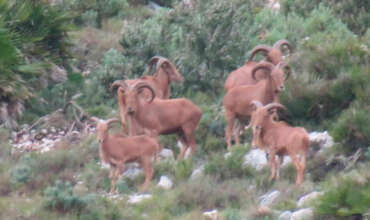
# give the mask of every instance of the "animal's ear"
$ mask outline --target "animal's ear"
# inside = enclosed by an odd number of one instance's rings
[[[162,68],[166,69],[166,71],[168,75],[171,80],[172,81],[176,82],[181,83],[184,81],[184,77],[182,75],[175,66],[175,65],[168,60],[166,60],[157,65],[161,65]]]
[[[287,80],[289,77],[292,71],[291,67],[286,63],[284,62],[280,62],[278,65],[278,67],[284,71],[285,78],[283,79]]]
[[[122,87],[119,87],[117,91],[117,93],[124,94],[125,94],[126,91],[127,90]]]

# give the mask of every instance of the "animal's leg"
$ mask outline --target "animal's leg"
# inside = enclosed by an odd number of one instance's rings
[[[115,181],[113,187],[113,192],[119,194],[119,190],[116,187],[116,183],[119,179],[121,175],[126,169],[126,168],[123,163],[119,164],[118,164],[115,170],[114,177],[115,177]]]
[[[297,171],[296,185],[298,186],[302,183],[303,177],[304,176],[301,177],[302,174],[303,176],[302,170],[302,167],[296,155],[297,154],[292,153],[288,155],[291,157],[292,161],[296,167]]]
[[[284,157],[279,155],[278,156],[278,161],[277,166],[276,179],[278,180],[280,177],[280,169],[283,162]]]
[[[234,130],[233,134],[235,142],[236,145],[240,145],[240,135],[242,128],[242,123],[240,121],[236,120],[236,123],[234,125],[233,131]]]
[[[304,175],[306,164],[306,158],[305,154],[302,154],[300,159],[300,163],[301,169],[299,175],[298,185],[300,185],[303,181]]]
[[[180,139],[179,140],[181,143],[182,144],[180,152],[177,158],[177,160],[179,160],[184,159],[185,155],[188,145],[184,136],[184,132],[183,131],[180,135]]]
[[[142,192],[146,191],[149,185],[153,175],[154,170],[151,159],[151,156],[144,156],[141,161],[141,165],[145,173],[145,180],[143,184],[140,188],[141,193]]]
[[[269,161],[271,168],[271,170],[270,181],[274,179],[276,175],[276,165],[275,156],[276,154],[274,150],[270,150],[269,155]]]
[[[190,156],[191,156],[195,153],[196,147],[196,143],[194,135],[194,128],[189,126],[187,126],[183,128],[184,132],[185,139],[187,146],[187,148],[190,147]]]
[[[116,176],[117,178],[116,172],[117,174],[117,167],[115,166],[111,166],[110,174],[111,184],[110,193],[114,193],[117,179]]]
[[[225,135],[226,140],[227,144],[227,147],[230,151],[232,144],[232,136],[231,136],[233,132],[234,122],[235,118],[235,114],[227,110],[226,110],[225,114],[227,125]]]

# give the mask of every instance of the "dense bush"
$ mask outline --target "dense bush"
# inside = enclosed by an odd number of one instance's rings
[[[184,88],[191,90],[207,90],[209,94],[214,94],[222,89],[219,85],[220,80],[229,72],[246,60],[245,54],[250,43],[249,39],[245,33],[248,29],[248,25],[253,22],[252,18],[262,5],[261,1],[249,1],[247,2],[238,0],[228,1],[219,1],[203,1],[197,2],[196,7],[192,10],[184,10],[180,7],[176,7],[173,11],[162,11],[141,23],[134,24],[127,26],[122,37],[121,44],[124,48],[125,62],[129,76],[140,75],[144,70],[145,65],[152,56],[159,55],[167,57],[174,62],[185,77]],[[244,13],[249,10],[252,13]]]
[[[234,146],[230,154],[226,158],[223,154],[219,152],[211,154],[211,155],[208,161],[205,165],[204,171],[205,173],[216,177],[221,180],[226,179],[251,176],[254,174],[254,170],[247,166],[243,166],[243,158],[246,152],[250,149],[244,146]]]
[[[65,212],[74,211],[78,213],[79,213],[84,209],[86,208],[87,204],[87,202],[85,198],[80,197],[76,195],[74,195],[72,187],[70,183],[66,182],[56,181],[55,186],[51,187],[49,187],[44,191],[45,207],[48,208],[59,211],[60,212]]]
[[[282,10],[284,14],[295,13],[307,17],[311,11],[315,9],[320,4],[332,9],[335,13],[337,19],[341,19],[345,23],[347,24],[350,29],[356,33],[361,34],[365,33],[370,24],[370,5],[369,1],[365,0],[352,0],[344,1],[322,0],[315,0],[310,2],[303,0],[282,0],[281,2]]]
[[[330,181],[328,187],[327,191],[321,196],[318,203],[316,203],[316,211],[319,215],[326,216],[332,216],[338,219],[348,219],[349,216],[359,215],[361,216],[369,211],[370,197],[370,193],[369,176],[363,173],[359,173],[356,171],[352,171],[351,173],[337,177]]]
[[[60,6],[64,7],[64,10],[72,10],[79,16],[75,19],[76,23],[82,22],[88,25],[96,26],[99,28],[101,28],[104,19],[118,15],[123,16],[127,12],[128,8],[128,4],[127,0],[67,0]]]
[[[55,64],[68,66],[66,62],[70,55],[69,50],[71,46],[66,32],[71,30],[71,24],[72,17],[68,13],[62,12],[59,9],[41,1],[36,2],[28,0],[26,1],[21,0],[9,1],[0,0],[0,14],[2,15],[0,19],[0,42],[2,49],[0,55],[0,67],[1,71],[0,80],[0,103],[3,112],[0,117],[0,121],[8,127],[16,127],[15,119],[24,112],[24,106],[25,102],[34,96],[35,92],[47,85],[50,77],[51,67]]]

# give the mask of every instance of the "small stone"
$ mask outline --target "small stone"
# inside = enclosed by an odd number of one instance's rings
[[[312,220],[313,218],[313,210],[310,208],[306,208],[304,209],[300,209],[294,212],[293,213],[290,220]]]
[[[204,219],[211,220],[219,220],[219,212],[215,209],[213,210],[204,212],[203,215],[206,218]]]
[[[228,152],[224,154],[224,159],[226,159],[232,155],[232,152]]]
[[[323,194],[322,192],[315,192],[317,191],[313,192],[301,197],[298,201],[297,204],[298,207],[300,208],[311,205],[314,200],[315,200]]]
[[[276,191],[271,192],[260,197],[260,206],[269,206],[273,204],[275,200],[279,197],[281,193],[279,191],[275,190]]]
[[[201,165],[201,166],[194,170],[191,175],[190,178],[192,180],[197,178],[201,176],[202,176],[204,169],[204,165]]]
[[[50,131],[53,133],[56,133],[57,132],[55,128],[56,127],[51,127]]]
[[[129,198],[128,203],[131,204],[137,204],[143,201],[144,200],[149,199],[153,196],[149,194],[133,194],[135,195],[130,195]]]
[[[41,132],[42,134],[46,135],[48,133],[47,129],[42,129]]]
[[[290,211],[285,211],[283,212],[279,215],[278,220],[290,220],[292,215],[292,212]]]
[[[161,176],[160,179],[159,184],[158,182],[157,186],[167,190],[172,188],[173,184],[173,182],[166,176]]]

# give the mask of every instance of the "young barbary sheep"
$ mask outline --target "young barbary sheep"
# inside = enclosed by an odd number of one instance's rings
[[[225,82],[224,88],[226,92],[235,87],[243,85],[252,85],[257,83],[259,79],[253,79],[251,70],[258,64],[253,59],[255,55],[261,52],[265,55],[265,61],[270,62],[275,65],[283,61],[283,58],[281,50],[282,46],[286,46],[289,48],[290,54],[294,49],[288,41],[283,39],[276,42],[273,47],[265,45],[259,45],[252,49],[250,57],[248,61],[241,67],[237,69],[230,73]],[[263,75],[260,70],[257,75]]]
[[[176,68],[168,59],[158,56],[156,56],[151,58],[149,62],[149,72],[151,72],[153,64],[157,63],[156,68],[156,73],[152,76],[143,76],[139,79],[127,80],[119,80],[115,81],[112,85],[111,89],[119,88],[122,83],[124,83],[128,86],[134,85],[137,81],[144,81],[151,85],[156,93],[158,98],[164,99],[168,99],[170,96],[170,83],[175,82],[182,83],[184,79],[180,72]],[[129,130],[133,133],[128,134],[130,135],[136,135],[143,134],[144,132],[143,128],[140,127],[132,117],[125,117],[123,112],[126,112],[126,105],[125,94],[119,89],[117,89],[117,99],[119,107],[120,115],[122,123],[122,128],[124,133],[127,133],[127,126],[126,121],[129,121],[130,126],[135,128]],[[149,97],[151,94],[143,94],[141,95]]]
[[[304,174],[306,163],[306,157],[309,145],[309,138],[305,129],[301,127],[293,127],[282,121],[276,122],[271,115],[273,109],[278,109],[285,110],[284,106],[278,103],[271,103],[265,106],[264,107],[261,102],[254,101],[250,104],[253,106],[254,110],[251,117],[251,125],[253,132],[252,146],[257,146],[262,149],[263,149],[269,153],[269,162],[271,166],[271,174],[270,179],[279,178],[279,172],[281,163],[284,155],[288,155],[291,157],[292,161],[296,167],[297,171],[296,185],[299,186],[303,181]],[[279,161],[277,164],[275,160],[275,155],[279,156]]]
[[[117,192],[116,187],[116,182],[125,170],[125,164],[129,162],[138,162],[145,172],[145,182],[140,188],[141,191],[145,191],[148,187],[153,175],[154,168],[152,162],[153,157],[156,159],[161,147],[156,138],[143,135],[139,136],[124,136],[123,134],[109,135],[108,133],[109,125],[114,122],[121,122],[117,119],[110,119],[105,121],[94,117],[90,118],[97,122],[97,134],[100,145],[99,150],[100,157],[102,161],[110,165],[110,170],[111,188],[110,193]]]
[[[147,82],[138,82],[138,83],[130,87],[121,82],[121,90],[126,96],[127,106],[125,114],[135,118],[138,124],[144,128],[146,132],[153,136],[157,136],[161,134],[169,134],[176,133],[180,136],[180,140],[184,145],[177,159],[183,159],[188,146],[191,150],[190,153],[193,154],[196,148],[196,144],[194,134],[202,115],[200,108],[195,105],[189,100],[184,98],[164,100],[155,98],[156,94],[153,88]],[[139,94],[146,89],[151,92],[152,96],[149,100]]]
[[[285,73],[284,69],[288,66],[284,63],[280,63],[275,66],[269,62],[261,61],[252,70],[252,77],[256,79],[256,71],[263,69],[265,74],[265,78],[259,80],[258,84],[252,85],[239,86],[228,91],[224,97],[223,104],[225,109],[225,113],[227,124],[225,136],[228,149],[230,149],[232,141],[231,136],[233,133],[236,144],[240,144],[239,136],[240,132],[233,132],[234,126],[234,120],[237,119],[241,122],[248,122],[252,111],[250,104],[250,101],[257,100],[265,104],[273,102],[279,102],[280,93],[284,88],[284,80],[289,77],[289,72]]]

